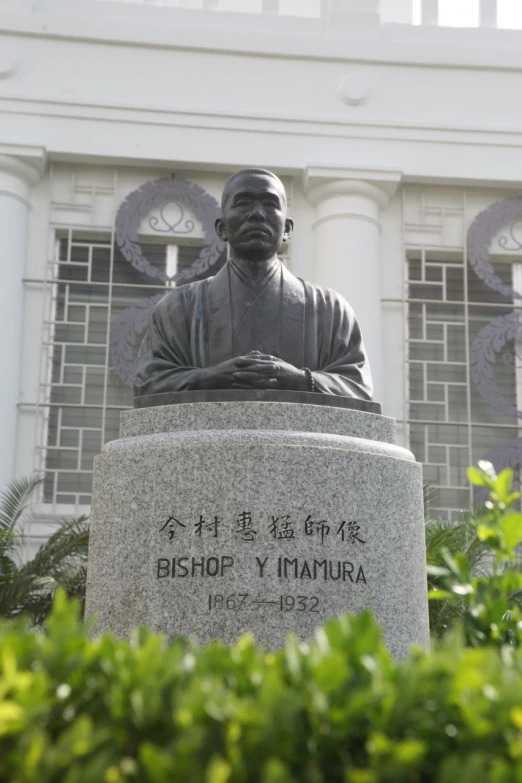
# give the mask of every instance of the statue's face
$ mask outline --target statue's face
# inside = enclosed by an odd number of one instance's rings
[[[249,173],[234,180],[233,186],[223,206],[223,220],[217,221],[216,228],[221,238],[229,242],[233,256],[255,261],[265,261],[276,255],[281,244],[289,238],[292,230],[292,221],[287,218],[286,194],[276,180],[266,175]]]

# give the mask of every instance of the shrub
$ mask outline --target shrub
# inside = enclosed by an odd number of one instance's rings
[[[472,484],[489,490],[489,499],[480,513],[467,519],[456,528],[457,541],[464,529],[467,539],[461,551],[453,552],[445,545],[440,548],[439,555],[442,565],[428,564],[428,573],[431,581],[429,599],[442,607],[437,614],[439,622],[442,616],[448,626],[458,621],[462,627],[466,643],[471,646],[517,644],[522,641],[522,577],[517,549],[522,540],[522,515],[515,507],[521,493],[512,491],[513,470],[505,470],[497,476],[491,463],[481,462],[478,468],[470,468],[468,474]],[[447,528],[441,527],[442,533],[448,533],[450,541],[453,535]],[[488,557],[487,568],[484,568],[485,553]]]
[[[522,586],[515,549],[522,538],[522,516],[513,507],[519,496],[510,490],[512,475],[509,471],[496,476],[489,465],[470,470],[471,479],[491,492],[484,514],[471,521],[464,552],[451,552],[443,543],[437,548],[443,565],[432,566],[433,598],[460,622],[430,654],[416,649],[402,662],[392,661],[370,612],[331,621],[306,645],[290,635],[284,650],[268,653],[247,634],[232,648],[217,642],[204,647],[183,639],[168,640],[139,628],[127,642],[108,635],[92,640],[80,618],[81,606],[59,589],[44,634],[31,628],[29,619],[0,620],[0,783],[327,783],[522,783],[522,662],[520,598]],[[491,573],[471,574],[472,548],[485,545],[491,556]]]
[[[63,587],[69,596],[78,596],[84,601],[89,528],[86,517],[56,523],[58,528],[39,549],[34,558],[25,562],[22,553],[26,538],[25,530],[32,517],[35,493],[42,481],[40,477],[18,479],[10,483],[5,491],[0,494],[0,617],[14,617],[22,613],[28,613],[35,624],[42,624],[50,608],[53,596],[58,587]]]
[[[424,487],[426,558],[429,571],[428,576],[428,588],[430,592],[444,589],[448,555],[453,558],[462,552],[466,553],[470,572],[473,576],[486,575],[491,571],[490,549],[486,542],[480,540],[476,534],[475,518],[471,512],[463,513],[458,521],[441,520],[436,509],[432,508],[432,502],[437,494],[432,488]],[[429,607],[430,633],[436,638],[440,638],[460,620],[465,609],[463,601],[430,600]]]
[[[44,634],[32,630],[24,619],[0,623],[0,780],[4,783],[93,783],[127,781],[162,783],[372,783],[379,781],[462,783],[515,783],[522,779],[522,652],[508,648],[465,648],[456,634],[432,654],[416,651],[399,664],[391,660],[370,613],[330,621],[308,645],[290,637],[284,650],[275,653],[262,651],[248,635],[231,648],[217,642],[204,647],[181,640],[170,641],[139,629],[127,643],[107,635],[91,641],[79,619],[79,607],[59,592]]]

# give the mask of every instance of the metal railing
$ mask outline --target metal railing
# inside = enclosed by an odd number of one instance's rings
[[[447,25],[452,26],[494,28],[499,26],[522,27],[522,12],[519,20],[509,20],[510,13],[501,13],[501,24],[499,24],[499,11],[509,5],[503,0],[471,0],[471,4],[462,5],[459,0],[455,3],[451,4],[455,10],[450,13],[454,20],[448,22],[448,0],[110,0],[114,2],[129,3],[167,8],[192,9],[241,13],[252,13],[281,16],[307,17],[326,20],[330,17],[361,15],[374,20],[376,24],[380,21],[387,23],[419,24],[427,26]],[[502,24],[503,19],[507,20],[507,24]]]
[[[412,24],[432,27],[439,26],[522,29],[522,0],[518,4],[507,0],[470,0],[465,4],[458,0],[369,0],[0,0],[0,9],[7,8],[15,10],[85,12],[90,8],[115,5],[146,8],[176,9],[188,11],[205,11],[264,16],[267,21],[271,17],[291,17],[318,21],[328,29],[346,20],[350,25],[359,18],[373,24],[386,23]]]
[[[475,0],[477,19],[479,27],[487,27],[494,28],[498,26],[498,0]],[[440,0],[421,0],[420,8],[421,12],[420,24],[434,26],[439,25],[441,18],[441,4]]]
[[[220,11],[238,13],[253,13],[273,15],[296,16],[312,17],[319,18],[328,14],[330,0],[110,0],[114,2],[130,3],[166,8],[176,8],[188,10],[197,10]],[[97,0],[102,3],[108,0]]]

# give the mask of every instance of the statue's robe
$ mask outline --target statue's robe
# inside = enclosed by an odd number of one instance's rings
[[[254,350],[280,358],[298,368],[307,368],[312,372],[316,392],[340,395],[367,400],[372,399],[372,378],[358,323],[349,304],[334,291],[310,284],[295,277],[280,263],[276,264],[262,281],[254,282],[230,261],[213,277],[171,290],[156,306],[151,316],[148,330],[139,352],[135,382],[135,396],[200,389],[201,368],[217,365],[226,360],[245,355]]]

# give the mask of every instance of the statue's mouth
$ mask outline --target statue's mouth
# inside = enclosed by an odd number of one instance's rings
[[[248,237],[249,236],[262,236],[266,237],[271,238],[271,233],[265,229],[261,228],[257,227],[259,228],[251,228],[244,232],[244,235]]]

